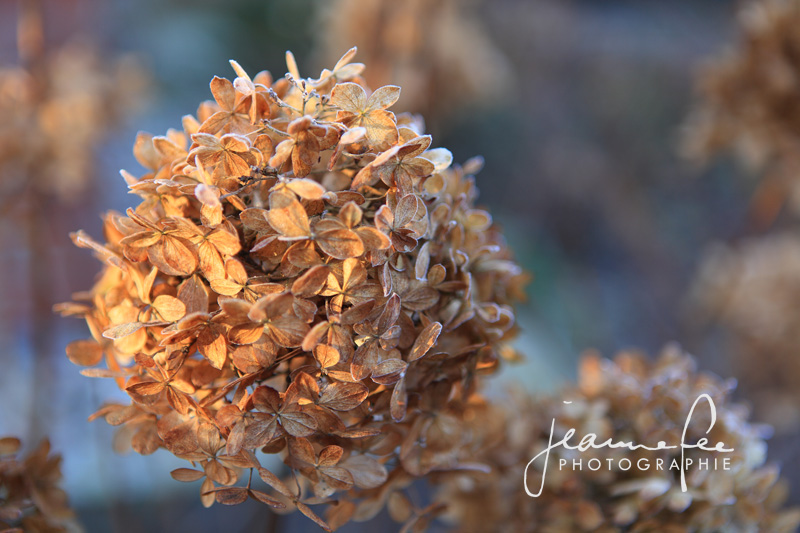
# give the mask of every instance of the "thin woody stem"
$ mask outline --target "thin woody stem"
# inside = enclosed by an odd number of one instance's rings
[[[230,192],[220,196],[218,200],[223,200],[232,196],[237,195],[242,192],[247,188],[257,183],[265,181],[269,179],[274,179],[274,176],[267,176],[263,177],[251,177],[247,179],[247,183],[235,191]]]
[[[19,12],[17,28],[17,45],[19,58],[22,64],[29,68],[34,64],[39,63],[44,56],[44,37],[41,0],[20,0],[19,5]]]
[[[51,383],[54,379],[52,366],[48,361],[51,350],[51,336],[44,333],[51,328],[50,316],[52,285],[48,265],[52,264],[48,247],[49,235],[49,224],[41,214],[50,211],[47,197],[37,194],[32,184],[36,182],[41,168],[34,160],[26,165],[25,178],[28,184],[25,188],[25,216],[23,222],[26,230],[29,265],[29,290],[32,301],[30,341],[33,359],[33,376],[39,383]],[[41,0],[20,0],[17,27],[17,44],[20,63],[29,73],[33,81],[34,106],[44,101],[47,84],[45,66],[45,46]],[[29,434],[36,440],[40,437],[42,420],[49,402],[46,393],[37,387],[38,392],[32,395]]]
[[[283,131],[276,128],[270,124],[266,122],[264,122],[262,126],[262,127],[267,129],[279,135],[287,137],[288,137],[292,136],[286,132]]]

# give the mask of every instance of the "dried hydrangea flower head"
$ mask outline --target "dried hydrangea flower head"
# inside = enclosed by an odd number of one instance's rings
[[[747,422],[747,410],[728,399],[734,383],[698,372],[692,359],[675,346],[667,347],[654,362],[637,353],[621,353],[612,361],[588,354],[581,362],[579,383],[549,398],[536,401],[521,394],[513,410],[479,403],[463,416],[475,436],[477,458],[493,467],[490,475],[469,473],[447,474],[439,498],[448,504],[450,517],[458,522],[458,531],[490,531],[498,524],[508,524],[507,530],[551,533],[598,532],[792,532],[800,523],[800,512],[778,510],[786,494],[775,467],[765,464],[766,447],[761,428]],[[558,443],[571,427],[576,429],[573,445],[590,432],[598,435],[597,443],[610,439],[656,446],[659,441],[678,445],[693,402],[703,393],[710,395],[717,409],[716,425],[707,435],[711,412],[701,405],[694,411],[685,442],[694,444],[700,438],[707,437],[711,448],[720,440],[735,451],[723,455],[730,457],[731,470],[689,468],[686,474],[687,492],[682,492],[679,471],[655,468],[659,457],[668,465],[675,459],[680,460],[681,449],[651,451],[604,447],[580,452],[559,447],[552,449],[542,494],[536,499],[527,495],[523,487],[523,472],[529,461],[548,446],[551,424],[555,418],[553,442]],[[542,461],[535,461],[528,472],[529,489],[535,493],[541,485]],[[559,459],[583,459],[582,468],[559,468]],[[711,453],[687,448],[686,458],[711,458]],[[640,459],[649,459],[650,469],[628,468],[622,457],[636,465]],[[590,459],[598,458],[603,466],[595,471],[587,466]]]
[[[702,74],[699,81],[700,103],[689,121],[685,146],[688,155],[704,160],[724,149],[732,149],[751,166],[768,177],[769,185],[763,191],[765,203],[791,195],[792,205],[796,211],[800,205],[800,183],[797,179],[800,161],[797,155],[800,144],[800,112],[797,103],[800,98],[800,4],[795,0],[755,0],[746,4],[739,17],[742,34],[740,45],[710,64]]]
[[[78,232],[73,241],[96,252],[107,264],[93,289],[59,308],[63,313],[85,318],[94,338],[70,344],[66,352],[74,363],[92,367],[85,375],[113,378],[131,397],[131,405],[108,405],[94,415],[125,427],[133,448],[144,455],[163,447],[197,466],[172,472],[181,481],[202,480],[202,502],[235,504],[252,497],[276,508],[300,510],[325,528],[374,515],[396,490],[432,470],[460,467],[452,451],[463,444],[451,407],[473,392],[477,375],[494,371],[502,357],[514,355],[508,344],[514,333],[513,300],[521,295],[522,274],[488,213],[474,207],[476,161],[453,167],[449,150],[433,147],[416,117],[391,113],[401,88],[387,85],[370,92],[360,83],[361,64],[352,63],[354,48],[317,79],[301,78],[292,55],[287,52],[288,74],[276,80],[266,71],[251,77],[234,61],[235,80],[216,77],[210,82],[214,101],[201,103],[196,117],[184,116],[182,130],[171,130],[164,136],[139,135],[133,152],[149,172],[140,177],[122,172],[131,191],[143,199],[135,209],[105,215],[105,244]],[[263,454],[281,454],[295,479],[285,483],[259,464]],[[335,502],[325,523],[306,504]],[[247,479],[256,470],[271,489],[256,490]]]
[[[60,471],[61,457],[50,453],[50,444],[46,439],[33,451],[23,459],[19,455],[21,444],[20,440],[14,437],[2,437],[0,441],[0,531],[40,533],[64,533],[81,531],[67,502],[67,495],[59,486],[62,477]]]
[[[698,156],[709,157],[723,148],[732,148],[760,172],[762,177],[753,202],[755,222],[763,226],[772,222],[786,203],[797,212],[800,205],[800,157],[800,116],[797,112],[800,92],[800,3],[794,0],[754,0],[741,13],[742,41],[739,47],[710,66],[701,78],[702,102],[696,111],[694,127],[689,129],[688,148]],[[749,240],[730,247],[717,246],[708,250],[702,262],[691,292],[692,309],[705,326],[712,322],[723,327],[727,347],[744,389],[755,404],[759,416],[782,430],[791,430],[800,424],[796,407],[798,399],[796,385],[800,370],[796,355],[800,317],[797,295],[800,290],[800,241],[793,230]]]
[[[33,186],[38,193],[51,194],[62,200],[75,200],[85,191],[93,175],[93,151],[112,123],[128,113],[143,91],[142,69],[132,59],[124,59],[109,66],[104,65],[96,48],[83,44],[70,44],[43,56],[41,70],[35,71],[17,66],[0,69],[0,113],[4,118],[0,125],[0,195],[7,198],[19,198],[20,176],[27,176],[24,186]]]
[[[800,238],[793,232],[782,232],[743,241],[734,247],[720,245],[710,248],[703,258],[690,295],[695,323],[719,325],[723,327],[725,340],[742,387],[754,404],[759,417],[780,430],[791,430],[800,426],[800,414],[796,408],[800,399],[797,383],[800,379],[800,361],[797,356],[797,347],[800,343]]]
[[[399,103],[401,110],[420,112],[432,123],[440,121],[443,117],[467,106],[480,106],[500,99],[512,89],[513,71],[507,58],[492,40],[478,11],[480,0],[407,0],[403,2],[388,0],[337,0],[325,4],[320,13],[317,54],[326,65],[335,60],[332,53],[354,44],[367,55],[365,62],[371,66],[365,77],[371,86],[396,83],[403,87],[403,101]]]

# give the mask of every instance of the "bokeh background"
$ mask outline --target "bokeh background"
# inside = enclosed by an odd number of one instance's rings
[[[90,253],[72,246],[67,233],[81,228],[99,237],[102,211],[134,205],[118,170],[141,171],[130,151],[137,129],[161,134],[211,96],[207,85],[213,75],[232,76],[227,60],[234,57],[251,73],[265,68],[282,75],[285,49],[293,50],[303,75],[313,76],[356,43],[372,86],[392,82],[404,87],[397,109],[423,112],[436,145],[449,147],[458,162],[482,154],[486,168],[477,176],[482,202],[502,224],[521,263],[534,274],[529,303],[520,311],[524,363],[506,369],[493,386],[501,388],[516,380],[532,391],[550,391],[574,376],[575,361],[582,351],[594,347],[607,356],[622,348],[639,347],[652,353],[674,339],[699,358],[702,367],[725,376],[737,376],[720,329],[696,318],[689,294],[705,251],[715,242],[731,243],[770,231],[753,223],[748,213],[756,182],[728,157],[701,168],[679,156],[698,69],[736,39],[736,3],[722,0],[493,0],[333,1],[42,0],[31,2],[0,2],[0,69],[53,69],[78,97],[62,103],[56,116],[25,115],[0,137],[5,147],[33,132],[16,150],[0,150],[0,434],[18,434],[31,445],[47,434],[64,457],[65,486],[88,531],[311,531],[314,527],[301,518],[276,517],[255,505],[201,510],[196,485],[176,483],[168,474],[180,462],[162,450],[149,458],[112,452],[113,428],[85,419],[105,401],[121,394],[114,385],[82,377],[63,355],[67,342],[87,336],[85,324],[53,315],[51,306],[90,286],[99,266]],[[800,439],[796,430],[783,428],[771,441],[770,455],[793,483],[792,502],[800,502]],[[41,48],[17,40],[18,24],[26,9],[41,15]],[[84,145],[57,155],[41,138],[44,130],[67,142],[72,122],[85,129]],[[0,91],[6,105],[19,96],[13,83]],[[18,106],[5,106],[1,122]],[[66,59],[51,59],[70,49]]]

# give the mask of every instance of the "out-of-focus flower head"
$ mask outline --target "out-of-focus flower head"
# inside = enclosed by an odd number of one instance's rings
[[[14,437],[2,437],[0,441],[0,530],[39,533],[64,533],[81,531],[73,513],[68,504],[66,493],[59,487],[62,477],[60,469],[61,457],[50,453],[50,443],[46,440],[42,441],[38,447],[24,458],[19,456],[21,441]]]
[[[76,201],[92,181],[95,152],[110,126],[127,114],[143,92],[144,82],[143,69],[131,58],[124,58],[110,65],[103,61],[95,48],[89,45],[75,43],[61,47],[45,56],[40,69],[36,71],[17,66],[0,69],[0,153],[0,196],[13,199],[24,187],[32,186],[40,193],[53,195],[63,200]]]
[[[744,241],[736,246],[717,245],[709,249],[702,261],[690,298],[695,318],[704,324],[717,323],[725,328],[727,346],[743,388],[754,403],[760,417],[781,430],[787,430],[800,425],[800,415],[796,409],[800,396],[796,385],[800,377],[800,361],[797,356],[797,347],[800,342],[800,239],[795,233],[783,232]]]
[[[800,209],[800,158],[800,108],[797,104],[800,99],[800,3],[796,0],[753,0],[744,6],[739,17],[741,36],[739,44],[708,65],[699,77],[699,104],[688,122],[684,148],[689,156],[701,160],[706,160],[724,149],[733,151],[770,184],[763,190],[764,198],[774,204],[789,198],[795,211]],[[776,206],[764,206],[774,211]]]
[[[59,310],[86,319],[93,338],[69,344],[66,354],[90,376],[113,378],[133,401],[104,407],[95,415],[123,428],[131,446],[144,455],[163,447],[195,466],[172,472],[178,481],[202,481],[202,503],[236,504],[252,498],[278,509],[300,511],[325,528],[372,517],[413,479],[435,470],[462,468],[458,452],[467,437],[459,430],[461,406],[473,393],[478,375],[494,372],[502,358],[515,356],[508,343],[516,331],[511,303],[520,297],[525,278],[488,213],[474,206],[477,193],[472,174],[481,168],[478,159],[457,167],[447,149],[434,147],[416,117],[390,112],[401,88],[387,85],[370,92],[360,80],[363,65],[352,63],[354,48],[316,79],[301,77],[292,55],[287,53],[288,74],[275,80],[266,70],[251,77],[234,61],[235,80],[216,77],[210,82],[214,100],[202,103],[195,116],[184,116],[182,128],[160,136],[139,134],[133,151],[147,172],[139,178],[122,171],[130,190],[143,199],[135,209],[105,215],[105,244],[81,232],[73,236],[77,245],[93,249],[106,265],[96,285]],[[283,481],[261,465],[264,456],[281,453],[293,479]],[[409,508],[395,515],[417,522],[439,510]],[[330,503],[325,522],[308,505]],[[247,475],[256,472],[267,485],[257,489]]]
[[[337,0],[327,4],[320,12],[322,20],[317,54],[326,65],[336,60],[333,54],[355,44],[371,68],[364,75],[368,84],[374,87],[394,82],[403,87],[403,99],[398,105],[399,110],[421,113],[429,120],[438,120],[460,109],[496,103],[512,89],[513,77],[509,61],[493,42],[483,26],[478,10],[480,2],[457,0],[412,0],[400,2],[388,0]]]
[[[444,475],[439,500],[447,504],[449,517],[457,522],[459,531],[494,531],[502,524],[503,530],[554,533],[586,531],[605,532],[792,532],[800,522],[800,512],[778,510],[786,494],[775,467],[764,464],[766,449],[762,428],[748,422],[748,411],[728,398],[735,384],[697,371],[693,359],[675,346],[667,347],[654,362],[637,353],[620,353],[612,362],[590,353],[581,361],[578,384],[546,399],[517,395],[512,409],[498,404],[475,403],[463,414],[473,435],[474,459],[492,466],[492,473],[461,473]],[[716,423],[709,434],[710,412],[704,402],[694,410],[685,441],[690,444],[707,437],[710,447],[721,441],[734,452],[717,455],[730,457],[731,470],[689,468],[686,474],[687,491],[682,493],[679,472],[656,468],[658,458],[668,465],[681,459],[681,449],[652,450],[603,447],[582,452],[558,447],[552,450],[541,496],[529,497],[523,488],[523,473],[528,462],[547,447],[554,419],[553,443],[560,442],[571,428],[576,429],[573,445],[590,432],[596,434],[598,444],[610,439],[655,447],[661,440],[670,445],[679,444],[692,405],[700,394],[709,394],[716,404]],[[543,462],[539,458],[528,470],[528,485],[535,494],[541,484]],[[713,460],[713,453],[687,448],[686,458]],[[650,468],[626,467],[623,457],[634,465],[647,458]],[[601,468],[588,468],[588,460],[600,459]],[[582,468],[572,468],[572,460],[582,460]],[[561,458],[570,466],[559,468]]]

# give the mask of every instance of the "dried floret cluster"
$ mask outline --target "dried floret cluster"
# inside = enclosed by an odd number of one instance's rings
[[[107,264],[93,289],[60,306],[62,313],[86,318],[93,338],[68,345],[68,358],[86,368],[84,375],[113,378],[131,397],[131,405],[107,405],[93,416],[124,427],[133,448],[144,455],[163,447],[195,466],[171,473],[178,481],[201,481],[202,503],[236,504],[252,498],[278,509],[298,509],[327,530],[352,519],[370,519],[415,477],[437,470],[460,468],[460,405],[474,392],[477,376],[494,371],[503,357],[515,355],[507,343],[514,334],[513,303],[525,279],[488,213],[473,206],[477,193],[471,174],[480,168],[479,160],[453,167],[448,150],[432,147],[417,118],[388,111],[400,95],[400,87],[386,86],[367,92],[351,50],[317,79],[301,78],[292,55],[287,52],[288,74],[276,80],[265,70],[252,78],[234,61],[235,80],[216,77],[210,82],[213,97],[166,136],[138,135],[133,152],[148,172],[139,178],[122,171],[131,192],[143,198],[135,209],[105,215],[105,243],[96,242],[81,231],[73,236],[77,245],[92,248]],[[281,453],[291,477],[284,482],[260,464],[265,455]],[[308,504],[331,503],[324,521]],[[267,485],[257,489],[252,478],[255,470]],[[418,521],[420,514],[411,509],[407,518]]]
[[[51,453],[49,441],[45,440],[24,458],[20,457],[21,441],[14,437],[2,437],[0,441],[0,530],[10,533],[26,532],[33,533],[64,533],[81,531],[68,504],[66,493],[59,487],[62,477],[60,469],[61,457]]]
[[[489,35],[478,9],[485,2],[469,0],[408,0],[401,2],[389,0],[336,0],[325,4],[320,13],[317,53],[326,65],[336,59],[331,54],[355,43],[366,56],[365,62],[371,66],[365,77],[371,86],[396,83],[403,87],[402,109],[423,113],[427,120],[437,123],[444,117],[468,106],[473,108],[497,101],[513,86],[513,71],[508,60]]]
[[[445,477],[438,498],[448,506],[449,518],[456,521],[459,532],[497,531],[495,524],[504,524],[503,530],[544,533],[605,532],[763,532],[792,532],[800,523],[800,512],[779,510],[786,491],[778,480],[778,469],[765,463],[766,445],[760,428],[747,422],[747,409],[730,401],[733,382],[697,372],[693,359],[675,346],[667,347],[654,362],[637,353],[620,353],[612,362],[590,353],[581,361],[578,384],[550,397],[535,399],[519,394],[512,408],[476,402],[464,412],[465,430],[473,433],[474,458],[492,466],[492,473],[458,473]],[[596,433],[598,443],[611,439],[655,446],[660,441],[678,445],[693,401],[702,393],[712,396],[718,413],[714,429],[706,435],[711,413],[703,403],[694,411],[685,442],[691,443],[707,437],[711,447],[720,440],[735,452],[715,455],[731,457],[731,469],[688,469],[686,474],[687,492],[682,492],[679,471],[655,468],[659,457],[667,465],[680,457],[680,449],[653,451],[606,447],[582,452],[558,447],[551,452],[542,495],[531,499],[522,488],[524,470],[529,461],[547,447],[552,422],[555,418],[553,442],[558,443],[571,427],[576,429],[573,445],[587,433]],[[535,494],[541,485],[542,461],[535,461],[528,472],[529,489]],[[650,469],[619,467],[622,457],[635,463],[648,458]],[[687,448],[686,458],[710,458],[715,454]],[[590,458],[599,458],[604,466],[594,471],[587,466]],[[582,469],[572,468],[573,459],[583,459]],[[569,468],[559,469],[559,459],[568,459]],[[611,458],[613,468],[605,466]]]
[[[744,6],[739,17],[741,33],[740,43],[706,67],[699,79],[700,104],[695,111],[687,127],[686,148],[690,156],[705,160],[723,150],[732,150],[769,181],[769,195],[774,197],[776,189],[782,191],[784,197],[789,197],[795,211],[800,205],[800,182],[797,178],[800,167],[799,151],[800,143],[800,112],[797,103],[800,99],[800,3],[796,0],[754,0]]]
[[[4,116],[0,124],[0,194],[5,198],[19,198],[20,186],[33,187],[39,193],[55,195],[64,200],[75,200],[85,190],[93,175],[94,149],[112,123],[130,110],[143,91],[143,70],[131,59],[124,59],[108,67],[104,65],[96,49],[86,44],[69,44],[43,57],[41,66],[36,69],[17,66],[0,69],[0,115]]]
[[[732,149],[757,171],[761,179],[752,203],[751,219],[759,226],[771,225],[785,205],[796,215],[800,206],[800,113],[800,3],[796,0],[751,0],[740,13],[741,43],[710,65],[700,76],[701,101],[687,132],[687,146],[693,154],[707,159],[723,149]],[[701,263],[691,294],[692,309],[705,325],[720,325],[724,328],[726,349],[731,355],[744,389],[755,404],[760,416],[782,430],[794,429],[800,422],[796,407],[799,396],[795,388],[800,372],[796,352],[800,322],[800,307],[796,303],[800,285],[797,269],[800,264],[800,237],[792,227],[727,246],[710,248]]]
[[[797,356],[797,347],[800,343],[800,239],[794,232],[782,232],[744,241],[733,247],[720,245],[710,248],[703,259],[691,293],[692,308],[700,323],[721,325],[726,333],[727,348],[743,388],[756,407],[759,417],[781,430],[789,430],[800,425],[800,415],[796,408],[800,399],[797,383],[800,378],[800,361]]]

